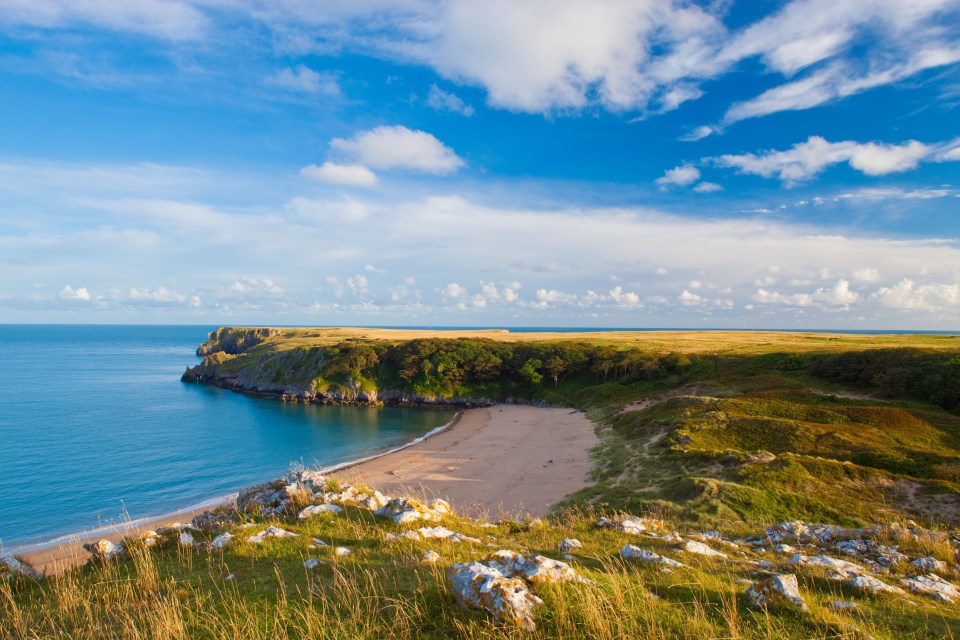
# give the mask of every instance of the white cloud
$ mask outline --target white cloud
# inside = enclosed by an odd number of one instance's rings
[[[853,271],[853,278],[861,282],[868,283],[877,282],[880,278],[880,273],[877,269],[871,268],[860,268]]]
[[[300,174],[305,177],[329,184],[368,187],[377,185],[377,177],[371,170],[361,164],[338,164],[327,160],[321,165],[310,165],[301,169]]]
[[[919,162],[930,155],[932,148],[916,141],[909,141],[901,145],[870,143],[863,144],[850,141],[832,143],[819,136],[812,136],[805,142],[799,143],[784,151],[769,150],[758,154],[750,153],[738,155],[731,154],[705,159],[707,163],[726,168],[736,168],[741,173],[756,175],[769,178],[775,176],[789,186],[812,178],[830,166],[845,162],[857,170],[872,176],[905,171],[916,167]]]
[[[917,284],[913,279],[905,278],[891,287],[880,288],[873,296],[885,306],[893,309],[908,310],[937,311],[960,306],[960,284]]]
[[[780,304],[789,306],[804,307],[811,305],[814,301],[812,295],[800,293],[789,295],[782,294],[778,292],[773,292],[760,288],[756,292],[751,299],[761,304]]]
[[[835,286],[829,289],[819,288],[814,294],[814,299],[825,304],[846,307],[858,301],[860,297],[858,293],[851,290],[848,280],[840,279]]]
[[[956,190],[943,188],[939,189],[918,189],[906,190],[898,188],[863,188],[856,191],[844,193],[834,197],[838,200],[863,201],[869,201],[895,199],[910,200],[925,200],[946,197],[956,194]]]
[[[708,182],[704,181],[696,185],[693,190],[698,193],[712,193],[716,192],[723,191],[722,185],[716,183]]]
[[[704,299],[700,295],[693,293],[686,289],[684,289],[682,293],[677,297],[683,306],[697,306],[702,304]]]
[[[81,287],[75,289],[69,284],[63,287],[59,293],[59,297],[65,300],[91,301],[91,296],[87,288]]]
[[[472,106],[465,104],[463,100],[454,93],[444,91],[435,84],[432,84],[427,99],[427,104],[435,110],[456,113],[468,117],[474,115],[474,110]]]
[[[162,286],[154,290],[146,289],[130,288],[128,292],[129,300],[168,303],[180,303],[186,301],[187,297],[183,294],[166,288]]]
[[[673,185],[680,186],[686,186],[692,184],[700,178],[700,172],[698,168],[689,164],[685,164],[666,171],[662,177],[657,179],[656,183],[661,186],[661,189],[665,189],[669,186]]]
[[[655,276],[656,275],[660,275],[660,276],[669,274],[669,272],[666,268],[662,267],[657,267],[654,271]]]
[[[445,297],[456,299],[465,297],[468,293],[466,289],[457,283],[450,283],[443,288],[441,292]]]
[[[364,271],[371,273],[382,274],[387,273],[385,269],[377,267],[369,263],[364,266]]]
[[[269,85],[295,93],[300,93],[330,97],[338,97],[341,92],[337,77],[329,73],[319,73],[302,64],[292,68],[285,68],[266,78],[265,82]]]
[[[679,140],[683,141],[692,142],[698,141],[711,135],[716,132],[713,127],[706,125],[702,125],[692,129],[687,133],[679,137]]]
[[[624,291],[621,286],[615,286],[609,293],[610,299],[619,306],[626,307],[637,307],[642,306],[640,297],[637,293],[629,291]]]
[[[451,149],[427,132],[414,130],[401,126],[380,126],[368,131],[362,132],[350,139],[336,138],[331,141],[330,145],[332,149],[353,161],[373,169],[392,170],[398,169],[440,175],[452,174],[465,166],[465,162]]]

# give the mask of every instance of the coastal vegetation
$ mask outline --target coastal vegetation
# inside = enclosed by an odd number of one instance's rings
[[[893,587],[933,572],[956,584],[960,518],[960,341],[952,336],[883,336],[710,332],[573,335],[472,332],[457,336],[401,331],[220,329],[202,349],[204,362],[188,370],[183,379],[296,401],[468,405],[505,401],[568,406],[587,412],[600,436],[591,485],[572,495],[547,522],[479,521],[443,514],[439,523],[477,542],[393,537],[424,524],[396,524],[347,499],[341,512],[300,519],[294,510],[254,512],[224,525],[238,540],[213,551],[200,550],[216,533],[197,531],[195,544],[184,546],[173,535],[149,547],[131,542],[128,560],[95,564],[40,583],[18,575],[0,582],[0,624],[9,637],[240,638],[597,637],[858,638],[955,637],[960,634],[960,604],[920,594],[866,590],[849,575],[810,557],[852,560],[871,578]],[[587,582],[538,585],[535,632],[457,605],[446,570],[454,563],[476,560],[501,547],[561,559],[560,540],[579,540],[568,562]],[[756,607],[745,591],[771,572],[797,575],[806,610],[785,602]],[[637,513],[655,536],[596,526],[601,517]],[[682,569],[624,558],[619,552],[627,543],[684,563]],[[698,539],[730,555],[727,559],[679,550],[678,540]],[[271,525],[299,535],[252,544],[246,536]],[[431,549],[441,556],[435,564],[423,560]],[[331,479],[324,492],[344,489]],[[308,570],[303,561],[313,558],[320,563]]]

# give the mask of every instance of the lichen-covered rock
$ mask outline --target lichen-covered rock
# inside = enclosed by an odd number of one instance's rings
[[[508,550],[500,550],[486,556],[481,562],[500,571],[506,577],[521,577],[535,584],[542,583],[581,582],[586,581],[566,563],[539,555],[530,557]]]
[[[798,607],[803,611],[807,611],[808,607],[800,593],[796,574],[778,574],[753,583],[746,592],[754,606],[764,607],[779,604],[786,604]]]
[[[424,527],[418,530],[420,536],[425,539],[435,538],[436,539],[445,539],[454,542],[470,542],[478,544],[482,541],[479,539],[454,532],[441,526],[437,526],[432,528]]]
[[[428,550],[423,554],[422,562],[430,564],[434,564],[440,561],[441,557],[439,553],[433,550]]]
[[[305,519],[326,513],[336,514],[342,512],[343,508],[334,504],[320,504],[318,505],[311,505],[301,510],[298,515],[298,519]]]
[[[727,554],[716,550],[701,542],[693,540],[686,540],[679,548],[683,551],[699,555],[728,559]]]
[[[901,583],[905,585],[907,589],[915,593],[929,595],[943,602],[952,603],[958,598],[960,598],[960,592],[955,585],[932,573],[921,576],[918,576],[902,579]]]
[[[115,544],[106,539],[102,539],[95,543],[87,543],[83,545],[84,549],[91,553],[92,559],[98,561],[107,561],[117,559],[125,555],[126,549],[122,543]]]
[[[620,553],[621,557],[628,559],[637,559],[641,561],[660,564],[670,567],[679,568],[686,567],[681,563],[669,558],[664,557],[651,551],[642,549],[633,545],[628,544],[621,548]]]
[[[374,512],[379,516],[388,518],[399,524],[423,520],[430,521],[440,521],[442,514],[434,509],[412,498],[394,498],[381,508]]]
[[[450,567],[447,574],[455,599],[463,606],[485,610],[499,620],[512,623],[532,632],[536,627],[533,614],[534,608],[542,604],[542,600],[530,592],[522,579],[506,577],[498,570],[478,562],[458,563]]]
[[[234,537],[230,532],[224,532],[209,543],[209,548],[217,549],[224,548]]]
[[[577,539],[567,538],[562,540],[558,546],[559,552],[564,553],[568,552],[574,549],[582,548],[582,543]]]
[[[44,575],[39,572],[28,564],[12,556],[11,556],[0,559],[0,563],[8,568],[11,572],[39,581],[44,579]]]
[[[647,532],[653,532],[662,531],[665,527],[663,521],[650,518],[646,518],[625,514],[621,514],[609,518],[603,517],[596,523],[596,527],[607,528],[626,533],[635,535]]]
[[[848,561],[836,559],[825,555],[818,555],[810,557],[803,554],[796,554],[790,561],[790,563],[805,566],[821,566],[831,570],[835,575],[835,579],[846,579],[852,576],[867,573],[864,567]]]
[[[874,593],[905,594],[904,590],[893,585],[890,585],[872,576],[866,575],[858,575],[845,582],[849,586]]]
[[[293,532],[285,530],[279,527],[271,526],[264,531],[249,537],[247,541],[252,544],[261,544],[266,538],[276,538],[297,537],[300,535]]]
[[[934,571],[944,572],[948,569],[946,563],[931,556],[914,559],[910,564],[922,571],[926,573],[936,572]]]

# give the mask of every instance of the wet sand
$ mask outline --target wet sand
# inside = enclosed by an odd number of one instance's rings
[[[389,495],[406,495],[447,499],[458,513],[475,517],[534,517],[546,515],[559,500],[587,485],[587,475],[592,467],[589,451],[597,442],[594,425],[580,412],[567,409],[544,408],[510,405],[498,405],[493,407],[465,410],[450,428],[408,448],[338,470],[331,474],[350,482],[362,482]],[[55,573],[84,562],[89,556],[81,544],[106,538],[114,542],[176,521],[189,522],[194,515],[212,507],[208,506],[145,520],[121,531],[101,532],[18,555],[40,571]]]

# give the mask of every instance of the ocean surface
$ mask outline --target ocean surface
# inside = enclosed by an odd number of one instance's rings
[[[380,453],[408,442],[449,421],[453,412],[390,408],[331,407],[284,403],[179,381],[185,367],[199,362],[194,350],[215,327],[200,326],[4,325],[0,350],[0,549],[6,551],[119,522],[170,513],[285,474],[293,463],[327,466]]]

